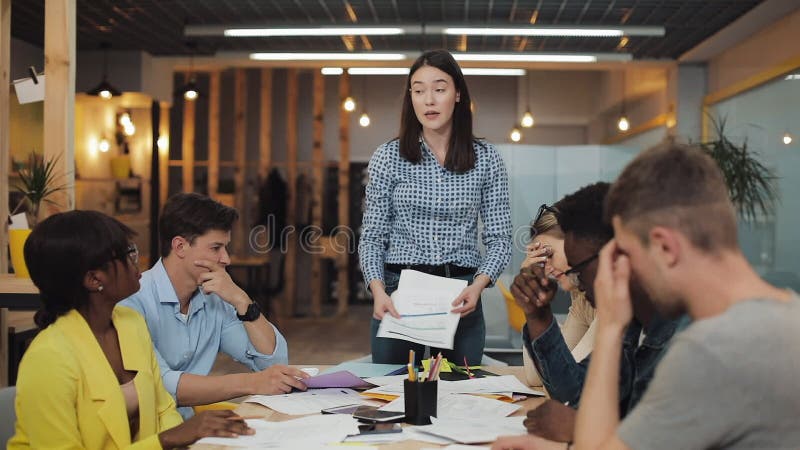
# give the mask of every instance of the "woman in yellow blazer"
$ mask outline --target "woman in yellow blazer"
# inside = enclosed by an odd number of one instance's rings
[[[25,258],[32,279],[39,289],[43,306],[34,318],[43,331],[32,342],[20,365],[15,405],[17,417],[14,436],[8,443],[8,449],[47,448],[119,449],[128,447],[143,448],[169,448],[189,445],[202,436],[228,436],[252,432],[241,418],[229,411],[209,411],[183,423],[172,398],[163,386],[149,333],[142,317],[131,308],[115,307],[118,302],[139,290],[138,249],[130,242],[134,231],[116,220],[97,212],[74,211],[49,217],[33,230],[25,245]]]

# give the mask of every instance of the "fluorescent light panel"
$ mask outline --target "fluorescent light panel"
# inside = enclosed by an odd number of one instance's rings
[[[308,61],[313,60],[318,61],[333,60],[370,60],[391,61],[402,60],[406,59],[406,55],[401,53],[252,53],[248,56],[253,60],[274,61],[296,61],[303,60]]]
[[[798,74],[790,74],[785,77],[785,80],[800,80],[800,73],[796,73]]]
[[[527,54],[523,53],[515,54],[495,54],[463,53],[453,53],[454,58],[459,61],[482,61],[505,62],[562,62],[589,63],[597,61],[597,57],[593,55],[571,54]]]
[[[505,62],[513,63],[528,62],[537,62],[590,63],[601,61],[631,61],[632,55],[628,53],[493,53],[464,53],[454,52],[453,55],[456,60],[461,61]]]
[[[465,75],[492,76],[525,76],[525,69],[516,69],[494,68],[462,68],[462,73]]]
[[[321,70],[321,74],[324,75],[340,75],[344,72],[343,68],[337,67],[323,67]]]
[[[602,37],[639,36],[665,36],[665,30],[664,26],[593,26],[589,25],[583,26],[548,26],[539,25],[535,26],[496,26],[492,27],[482,26],[428,26],[426,29],[433,33],[439,31],[444,34],[453,35],[507,36],[540,36],[545,37],[549,36],[570,37]]]
[[[403,28],[395,27],[315,27],[313,28],[229,28],[224,30],[223,35],[227,37],[285,37],[308,36],[331,36],[354,35],[398,35],[406,33]]]
[[[354,67],[347,69],[348,74],[353,75],[406,75],[410,72],[408,68],[396,67]]]
[[[627,36],[665,36],[665,26],[638,26],[574,25],[570,26],[546,25],[517,26],[499,23],[494,26],[486,26],[486,24],[454,23],[430,23],[423,26],[409,23],[390,26],[369,25],[357,26],[308,26],[304,24],[294,27],[279,23],[278,26],[240,25],[187,25],[184,29],[184,36],[268,37],[325,36],[358,35],[404,35],[435,34],[497,36],[540,36],[595,37],[601,38]]]
[[[503,36],[549,36],[572,37],[619,37],[625,35],[621,29],[611,29],[589,28],[584,29],[576,28],[488,28],[444,28],[444,34],[453,35]]]
[[[463,68],[461,72],[465,75],[478,76],[525,76],[525,69],[495,68]],[[410,72],[408,68],[392,67],[355,67],[347,69],[348,74],[353,75],[406,75]],[[341,75],[344,70],[338,67],[325,67],[320,70],[323,75]]]

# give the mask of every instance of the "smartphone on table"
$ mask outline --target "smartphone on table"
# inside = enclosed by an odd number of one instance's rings
[[[381,434],[398,433],[402,432],[402,426],[398,423],[371,423],[367,424],[360,424],[358,427],[361,435],[372,434]]]
[[[374,423],[396,422],[405,418],[405,414],[402,412],[379,410],[378,407],[362,405],[353,412],[353,417],[362,421]]]
[[[351,405],[346,405],[328,408],[322,409],[321,412],[323,414],[344,414],[351,415],[359,408],[364,405],[358,404],[349,404]]]

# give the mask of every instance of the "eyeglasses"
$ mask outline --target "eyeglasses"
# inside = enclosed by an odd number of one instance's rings
[[[133,264],[136,265],[138,264],[139,256],[139,252],[138,247],[135,245],[137,244],[133,244],[126,250],[126,254]]]
[[[537,228],[536,230],[535,224],[538,223],[544,213],[548,212],[554,215],[558,213],[558,210],[546,204],[542,204],[539,208],[537,214],[534,219],[531,223],[531,234],[530,238],[533,239],[538,233]]]
[[[568,279],[571,284],[575,287],[578,287],[580,284],[580,275],[583,270],[593,261],[599,257],[599,251],[590,257],[576,264],[571,268],[563,273]]]

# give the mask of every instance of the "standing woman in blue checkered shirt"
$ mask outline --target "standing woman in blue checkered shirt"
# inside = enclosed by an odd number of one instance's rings
[[[466,280],[471,282],[452,303],[453,311],[461,314],[453,350],[441,350],[450,361],[463,362],[465,357],[472,366],[480,363],[485,343],[485,325],[480,298],[484,288],[493,284],[509,261],[511,248],[511,225],[507,174],[500,155],[492,145],[473,136],[470,94],[460,68],[448,51],[434,50],[422,54],[412,66],[406,84],[399,137],[378,147],[369,163],[369,182],[366,188],[366,206],[359,249],[361,267],[374,300],[371,340],[372,358],[375,363],[407,363],[409,348],[414,348],[419,358],[423,355],[423,346],[403,340],[376,337],[379,324],[385,313],[398,317],[390,295],[397,287],[401,270],[408,268],[436,275]],[[481,235],[485,250],[483,257],[478,248],[478,218],[484,223]]]

